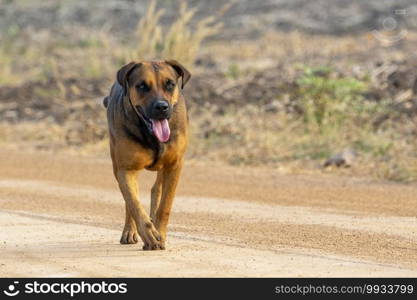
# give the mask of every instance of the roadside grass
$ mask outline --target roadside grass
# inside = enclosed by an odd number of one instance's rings
[[[361,79],[340,75],[327,66],[311,67],[303,66],[303,71],[296,80],[297,85],[290,97],[299,104],[302,110],[301,114],[289,114],[283,111],[269,112],[259,105],[248,105],[224,109],[224,113],[215,115],[215,109],[191,111],[192,127],[190,156],[222,161],[235,165],[266,165],[276,168],[286,168],[296,172],[304,169],[326,171],[322,166],[324,161],[333,155],[347,148],[353,149],[357,154],[356,161],[352,168],[331,171],[367,176],[371,175],[377,178],[405,182],[417,180],[417,149],[414,136],[405,134],[400,129],[402,120],[388,122],[381,128],[374,128],[374,121],[381,114],[394,114],[388,101],[375,102],[367,100],[365,96],[369,88],[368,75]]]
[[[327,172],[322,166],[325,160],[331,156],[347,148],[354,149],[358,156],[352,168],[330,169],[331,172],[354,175],[367,176],[395,181],[408,182],[417,180],[417,155],[415,142],[411,137],[407,140],[393,128],[375,132],[368,126],[362,123],[348,122],[341,126],[333,127],[329,126],[314,133],[307,128],[303,118],[297,118],[281,113],[270,113],[264,112],[258,107],[246,107],[228,111],[224,114],[213,117],[212,111],[208,110],[195,114],[191,111],[191,139],[188,154],[191,158],[197,158],[209,161],[223,161],[233,165],[263,165],[295,172],[315,171]]]

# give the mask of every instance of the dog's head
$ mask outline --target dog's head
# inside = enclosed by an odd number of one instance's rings
[[[133,105],[141,110],[144,114],[152,123],[152,130],[154,134],[160,142],[168,142],[170,134],[169,121],[173,112],[173,107],[178,101],[180,95],[180,91],[188,81],[191,76],[188,70],[175,60],[165,60],[167,61],[132,62],[122,67],[117,74],[117,81],[123,87],[125,95],[129,97]]]

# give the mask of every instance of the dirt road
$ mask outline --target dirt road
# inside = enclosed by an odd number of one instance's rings
[[[120,245],[118,242],[123,224],[123,201],[113,178],[109,159],[40,153],[29,153],[1,150],[0,158],[0,276],[94,276],[107,277],[226,276],[417,276],[417,186],[374,182],[370,180],[324,176],[282,175],[273,170],[250,168],[238,168],[190,163],[186,165],[175,203],[170,225],[166,251],[142,251],[140,245]],[[149,205],[149,189],[155,174],[147,172],[140,176],[141,200]]]

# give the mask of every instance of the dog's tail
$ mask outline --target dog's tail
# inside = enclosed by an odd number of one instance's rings
[[[106,96],[103,100],[103,104],[106,109],[108,107],[109,97],[110,96]]]

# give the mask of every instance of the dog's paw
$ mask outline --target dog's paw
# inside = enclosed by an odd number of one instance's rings
[[[163,250],[165,249],[165,245],[162,241],[160,233],[157,231],[153,223],[149,220],[150,221],[143,222],[141,225],[139,229],[139,233],[144,243],[143,250]]]
[[[152,245],[148,244],[144,244],[142,248],[144,251],[153,250],[165,250],[165,243],[161,242],[159,242],[157,243]]]
[[[120,242],[120,244],[134,244],[138,243],[139,239],[139,236],[136,230],[124,230],[121,237]]]

